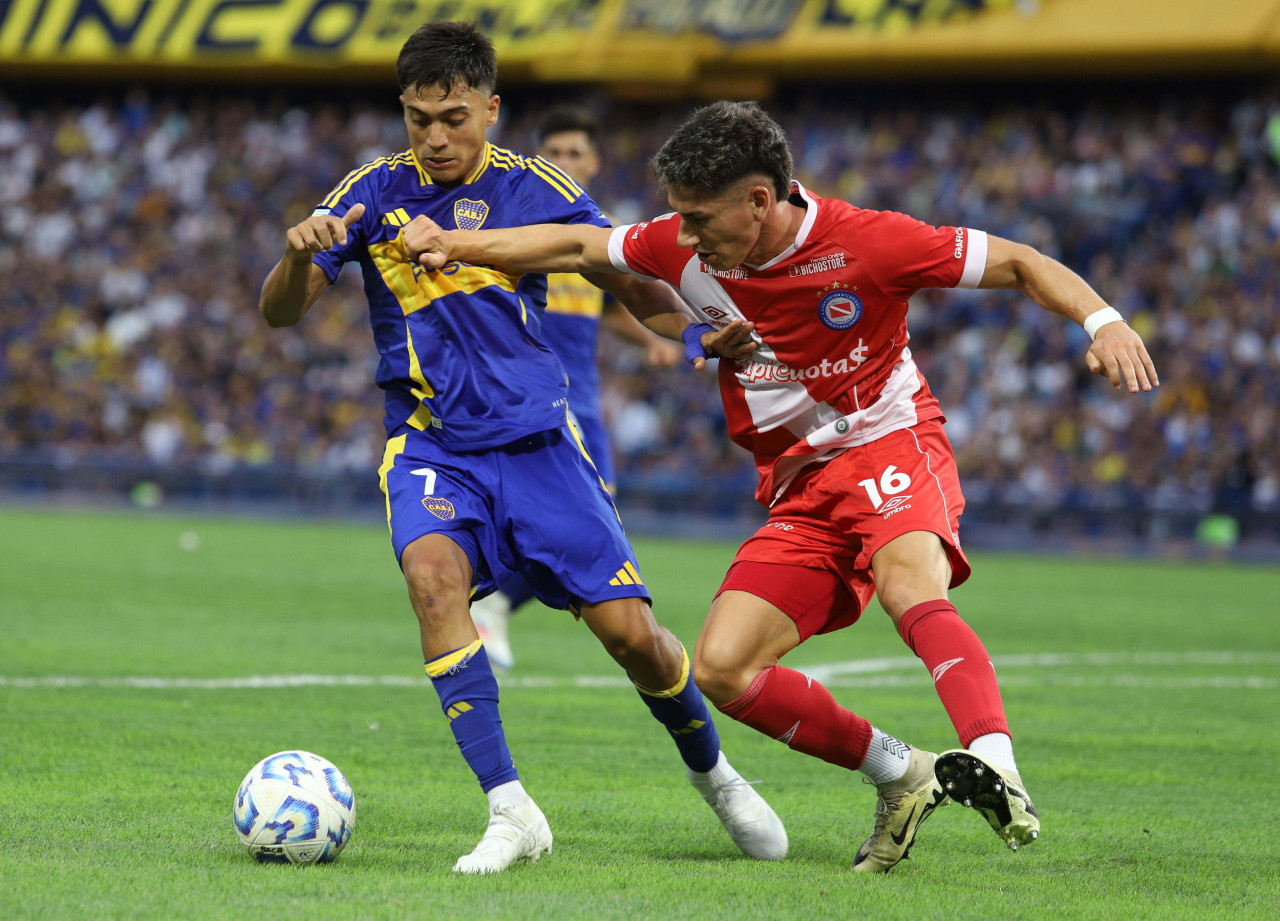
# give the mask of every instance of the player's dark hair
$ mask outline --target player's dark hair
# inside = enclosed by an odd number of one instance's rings
[[[492,94],[497,87],[497,60],[493,43],[474,22],[462,21],[432,21],[421,26],[403,44],[396,64],[397,76],[402,93],[414,86],[419,92],[438,85],[446,97],[458,84]]]
[[[667,140],[651,161],[651,167],[659,182],[665,187],[688,190],[705,197],[716,197],[747,176],[762,175],[770,180],[779,199],[785,199],[789,193],[793,164],[789,143],[781,127],[755,102],[720,101],[696,110]]]
[[[584,108],[572,106],[555,106],[548,110],[537,123],[534,133],[535,141],[539,146],[545,143],[549,136],[566,132],[583,132],[592,146],[598,148],[601,132],[600,122],[593,114]]]

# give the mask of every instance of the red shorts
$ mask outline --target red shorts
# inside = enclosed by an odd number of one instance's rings
[[[774,604],[796,621],[802,640],[855,623],[875,592],[870,560],[877,550],[895,538],[912,531],[934,532],[942,539],[952,569],[951,588],[968,579],[972,569],[959,544],[958,525],[964,505],[953,454],[939,419],[891,433],[866,445],[850,449],[827,463],[803,470],[772,509],[767,523],[741,546],[720,590],[744,590]]]

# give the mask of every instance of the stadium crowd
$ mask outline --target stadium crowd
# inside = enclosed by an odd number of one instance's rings
[[[853,94],[804,93],[772,107],[792,137],[798,178],[814,191],[870,208],[901,210],[933,223],[970,226],[1034,245],[1078,270],[1142,334],[1160,370],[1162,388],[1142,397],[1119,395],[1082,369],[1087,335],[1015,293],[925,290],[912,300],[913,352],[942,403],[969,499],[1045,508],[1134,508],[1233,512],[1280,510],[1280,97],[1255,88],[1207,92],[1198,100],[1170,92],[1021,104],[869,103]],[[139,461],[221,474],[260,467],[371,478],[381,455],[381,401],[372,383],[376,361],[355,273],[344,273],[339,293],[292,330],[269,330],[256,313],[259,283],[281,252],[284,228],[305,216],[349,168],[406,146],[398,106],[307,104],[133,90],[86,105],[0,101],[0,459],[46,457],[65,462]],[[748,456],[728,443],[713,377],[683,368],[654,373],[624,346],[608,342],[604,351],[604,404],[618,455],[620,489],[691,496],[711,489],[750,497],[755,475]],[[621,222],[666,211],[645,162],[688,109],[592,101],[605,122],[604,169],[594,194]],[[529,129],[547,99],[513,96],[506,101],[496,140],[516,150],[530,150]]]

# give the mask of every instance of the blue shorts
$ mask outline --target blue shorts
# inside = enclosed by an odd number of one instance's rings
[[[579,413],[571,407],[574,423],[590,458],[597,470],[599,475],[610,491],[614,490],[616,483],[610,443],[607,428],[598,413],[587,412]]]
[[[379,474],[387,505],[388,523],[397,560],[411,542],[432,532],[448,535],[467,553],[474,571],[475,599],[490,593],[517,573],[523,575],[539,599],[552,608],[578,610],[582,604],[627,597],[650,598],[611,499],[583,449],[574,429],[567,425],[560,429],[542,432],[486,452],[452,452],[429,433],[410,430],[389,439]]]

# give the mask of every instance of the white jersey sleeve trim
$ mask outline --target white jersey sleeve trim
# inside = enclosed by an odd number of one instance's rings
[[[967,232],[969,236],[962,275],[956,287],[961,288],[977,288],[981,281],[985,271],[988,249],[988,237],[986,232],[969,228]]]
[[[631,232],[636,225],[622,225],[613,229],[608,244],[608,255],[613,266],[621,272],[644,278],[652,277],[635,270],[627,264],[624,254],[624,244],[627,234]]]

